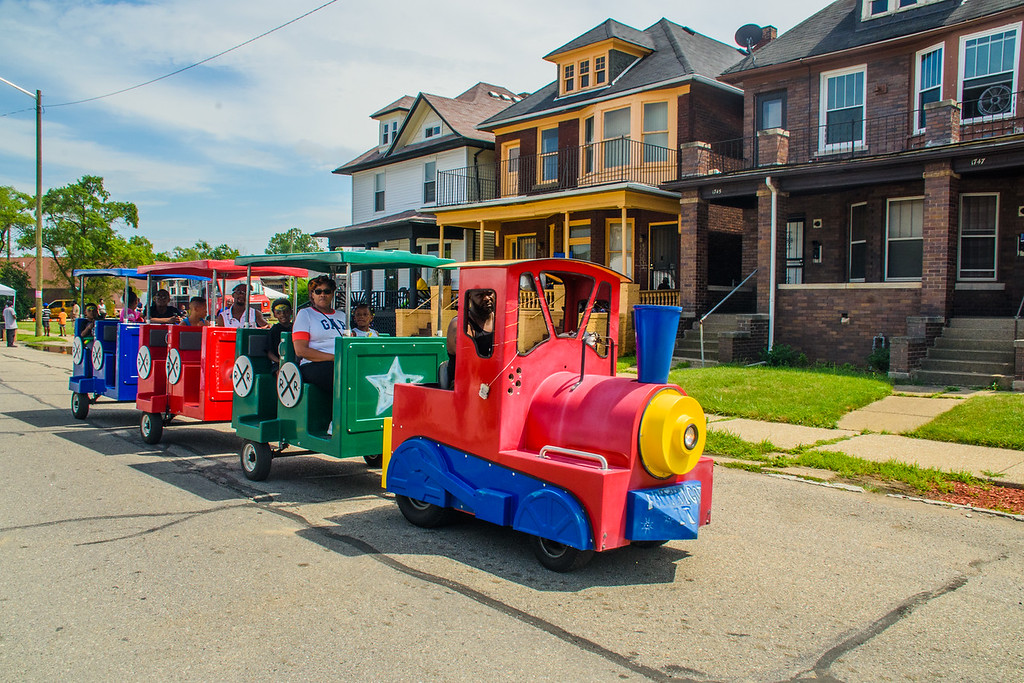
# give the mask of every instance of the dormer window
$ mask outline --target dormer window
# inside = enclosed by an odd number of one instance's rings
[[[590,59],[579,62],[579,84],[581,89],[586,88],[590,86]]]
[[[864,0],[863,18],[865,20],[877,17],[914,9],[921,6],[932,4],[942,0]]]
[[[564,65],[563,78],[563,91],[567,93],[572,91],[574,88],[574,82],[575,64]]]
[[[394,121],[388,122],[386,121],[381,123],[381,146],[386,146],[395,140],[397,135],[398,121]]]
[[[433,124],[426,127],[424,133],[424,138],[429,138],[433,137],[440,136],[441,132],[441,128],[440,124]]]
[[[594,67],[595,85],[601,85],[605,83],[606,79],[606,56],[597,56],[594,61]]]

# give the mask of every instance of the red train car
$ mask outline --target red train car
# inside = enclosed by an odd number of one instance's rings
[[[707,423],[700,405],[676,385],[615,376],[622,276],[593,263],[561,259],[462,265],[458,318],[450,335],[456,346],[454,373],[446,368],[439,385],[396,385],[390,444],[385,444],[384,486],[396,494],[401,511],[412,523],[428,527],[443,523],[454,509],[529,533],[538,559],[551,570],[566,571],[583,565],[594,553],[629,545],[655,546],[674,539],[695,539],[698,527],[710,521],[713,461],[701,456]],[[668,325],[668,355],[677,329]],[[640,356],[641,369],[657,361]],[[481,325],[481,308],[490,322]]]

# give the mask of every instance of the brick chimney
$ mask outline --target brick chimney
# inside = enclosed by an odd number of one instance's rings
[[[777,37],[777,28],[770,25],[762,27],[762,35],[761,40],[752,47],[752,51],[756,50],[766,45],[772,41]]]

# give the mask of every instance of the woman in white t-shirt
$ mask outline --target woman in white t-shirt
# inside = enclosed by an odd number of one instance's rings
[[[344,313],[333,308],[333,302],[336,286],[330,276],[322,275],[309,280],[308,290],[312,306],[300,310],[295,317],[292,328],[292,340],[296,355],[300,358],[300,371],[304,381],[319,387],[333,396],[334,357],[335,339],[340,336],[348,336]]]

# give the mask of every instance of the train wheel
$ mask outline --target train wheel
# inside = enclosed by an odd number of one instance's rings
[[[636,541],[631,541],[631,546],[643,549],[651,549],[660,547],[664,545],[669,541],[665,540],[647,540],[643,541],[640,540]]]
[[[381,468],[383,463],[383,454],[379,454],[371,456],[363,456],[366,463],[368,467],[375,468]]]
[[[578,569],[587,564],[594,554],[593,550],[580,550],[568,545],[540,537],[534,536],[531,541],[535,555],[540,563],[548,569],[557,572],[566,572]]]
[[[243,472],[247,479],[254,481],[265,481],[269,475],[273,457],[269,444],[254,442],[250,440],[245,440],[240,451],[240,461]]]
[[[71,411],[74,418],[79,419],[84,419],[88,416],[90,400],[86,394],[76,392],[72,394],[71,403]]]
[[[434,528],[448,523],[452,518],[452,510],[401,495],[396,495],[396,501],[402,513],[410,523],[423,528]]]
[[[140,422],[140,431],[143,441],[148,444],[158,444],[162,438],[163,422],[162,416],[158,413],[143,413]]]

